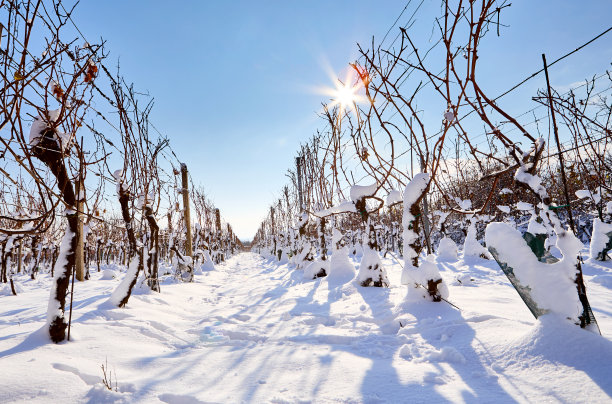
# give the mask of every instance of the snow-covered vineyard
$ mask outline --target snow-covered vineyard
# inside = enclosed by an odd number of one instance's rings
[[[538,71],[523,70],[520,82],[505,80],[498,64],[501,37],[515,33],[507,23],[518,24],[507,0],[444,0],[434,7],[408,1],[382,37],[358,46],[357,58],[347,65],[318,114],[320,124],[311,137],[301,136],[279,193],[257,213],[257,194],[238,183],[224,184],[245,213],[239,218],[262,217],[252,238],[238,238],[242,224],[198,183],[237,169],[248,182],[250,168],[225,156],[227,166],[204,172],[197,161],[182,161],[187,146],[174,136],[164,136],[152,122],[154,98],[127,80],[104,40],[89,42],[74,15],[76,5],[57,0],[0,0],[0,198],[0,403],[239,403],[612,402],[612,76],[609,71],[610,49],[596,48],[608,58],[564,87],[554,85],[555,69],[583,66],[574,59],[606,40],[612,27],[589,27],[589,36],[563,48],[565,53],[538,56]],[[206,153],[198,152],[198,159],[218,152],[203,138]],[[220,118],[205,112],[194,121]],[[258,177],[256,186],[264,190],[268,179]]]

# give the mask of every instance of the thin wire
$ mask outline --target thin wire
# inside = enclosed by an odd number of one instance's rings
[[[383,38],[381,42],[381,47],[384,43],[387,37],[390,32],[395,26],[410,4],[411,4],[412,0],[409,0],[402,11],[391,26],[387,31]],[[391,47],[393,44],[392,42]]]

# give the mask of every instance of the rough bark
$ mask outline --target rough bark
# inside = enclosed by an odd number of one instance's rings
[[[325,231],[326,219],[327,218],[323,217],[320,220],[320,235],[321,259],[326,261],[327,257],[327,253],[325,235]]]
[[[137,248],[137,243],[133,228],[132,227],[132,219],[129,213],[128,203],[129,199],[129,192],[120,185],[119,200],[122,214],[126,227],[130,249],[136,252],[138,263],[137,270],[133,277],[130,281],[128,289],[125,296],[120,301],[118,305],[120,307],[124,307],[127,303],[138,278],[140,271],[144,269],[144,253],[142,248]]]
[[[420,224],[421,222],[420,217],[421,213],[420,204],[421,197],[417,202],[410,206],[410,212],[415,219],[411,222],[413,232],[418,235],[420,231]],[[423,248],[420,238],[421,237],[417,237],[413,243],[409,244],[410,248],[411,248],[416,252],[416,256],[412,258],[412,265],[417,268],[419,264],[418,259],[420,255]]]
[[[33,255],[32,260],[33,258],[33,264],[31,268],[31,279],[34,280],[37,273],[38,273],[39,269],[39,264],[40,258],[39,247],[38,238],[39,237],[35,236],[32,239],[31,246]]]
[[[101,256],[102,252],[101,247],[102,243],[101,239],[98,239],[97,242],[96,262],[97,266],[97,271],[99,272],[101,271],[100,266]]]
[[[7,263],[5,251],[6,249],[6,241],[2,243],[2,249],[0,257],[1,259],[1,272],[0,277],[1,275],[1,280],[4,284],[8,282],[7,275]]]
[[[160,292],[160,287],[158,277],[158,261],[159,239],[158,241],[159,227],[155,219],[154,213],[150,206],[147,205],[144,210],[146,219],[149,225],[151,232],[150,246],[149,255],[147,261],[147,266],[150,274],[149,285],[151,289]]]
[[[75,262],[75,255],[77,244],[78,220],[76,209],[76,200],[73,185],[67,171],[64,160],[64,155],[57,143],[54,129],[47,129],[42,133],[39,143],[32,148],[32,153],[49,168],[57,180],[60,195],[66,207],[68,225],[66,231],[71,233],[70,245],[65,254],[64,266],[58,269],[59,273],[54,276],[55,283],[54,290],[51,295],[49,305],[55,305],[54,298],[59,305],[59,309],[49,321],[49,333],[53,342],[58,343],[65,339],[66,329],[68,325],[64,316],[65,304],[70,275]]]

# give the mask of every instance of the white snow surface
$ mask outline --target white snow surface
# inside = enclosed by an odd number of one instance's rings
[[[449,290],[441,275],[437,264],[434,259],[434,255],[430,255],[422,260],[419,267],[415,267],[411,265],[404,265],[401,280],[402,284],[408,285],[408,293],[406,297],[408,302],[415,301],[419,301],[423,299],[431,300],[432,298],[429,294],[426,288],[429,280],[443,280],[437,287],[440,296],[444,299],[449,298]]]
[[[496,249],[500,260],[512,267],[515,275],[522,285],[527,286],[531,289],[531,296],[541,309],[558,313],[572,319],[577,319],[582,312],[582,307],[578,297],[575,282],[577,257],[582,246],[575,244],[575,236],[565,232],[562,237],[558,237],[557,245],[564,257],[553,265],[540,262],[525,241],[518,230],[505,223],[492,222],[487,225],[485,238],[488,246]]]
[[[60,245],[58,256],[55,266],[54,276],[49,289],[50,290],[49,295],[46,318],[46,324],[47,326],[51,324],[55,317],[63,317],[60,307],[61,307],[60,303],[56,298],[56,282],[64,273],[64,268],[67,264],[67,255],[70,249],[70,245],[74,234],[70,230],[66,224],[66,229]]]
[[[204,249],[202,252],[203,260],[201,265],[200,266],[200,270],[203,271],[214,271],[215,269],[215,265],[211,257],[208,249]]]
[[[497,205],[497,208],[501,211],[505,213],[510,213],[510,207],[506,205]]]
[[[304,268],[304,267],[309,265],[310,261],[306,260],[307,257],[313,248],[311,244],[311,243],[307,241],[303,243],[302,249],[299,253],[294,256],[292,261],[296,264],[298,268]]]
[[[490,254],[488,251],[477,239],[476,219],[472,218],[469,225],[467,234],[464,243],[463,250],[463,254],[464,258],[483,257],[491,258]]]
[[[534,210],[531,217],[530,218],[528,225],[527,231],[532,234],[534,235],[541,234],[547,234],[548,232],[544,224],[538,222],[537,220],[538,216],[535,212],[535,210]]]
[[[389,193],[386,198],[386,204],[387,206],[391,206],[398,203],[403,201],[403,198],[400,191],[394,189],[389,192]]]
[[[350,188],[350,198],[355,204],[359,199],[370,196],[374,196],[378,187],[378,183],[373,183],[375,184],[365,186],[355,185]]]
[[[537,175],[533,175],[527,172],[528,167],[525,165],[521,165],[515,173],[514,178],[516,181],[524,183],[532,189],[543,201],[548,195],[546,189],[542,184],[542,179]]]
[[[460,209],[464,210],[468,210],[471,209],[472,205],[472,203],[470,199],[463,200],[459,198],[455,198],[456,203],[459,205]]]
[[[126,273],[121,275],[121,282],[117,285],[116,289],[112,293],[108,300],[110,304],[114,306],[118,306],[123,298],[126,296],[129,286],[136,275],[138,271],[138,257],[133,257],[129,264],[128,269]],[[146,262],[146,256],[145,258],[143,262]]]
[[[418,239],[418,234],[413,229],[412,224],[417,218],[411,213],[410,209],[423,194],[427,187],[430,177],[428,173],[418,173],[407,185],[404,192],[404,198],[402,222],[403,232],[403,249],[404,263],[401,280],[402,283],[408,285],[407,301],[423,298],[431,299],[426,289],[428,281],[432,280],[436,281],[442,279],[442,282],[438,286],[438,290],[442,298],[448,298],[448,290],[439,272],[437,265],[433,260],[433,258],[422,261],[420,267],[415,267],[412,261],[417,255],[416,251],[409,245]]]
[[[329,260],[317,259],[306,265],[303,271],[303,280],[314,280],[321,270],[325,271],[325,274],[328,274],[330,270],[330,264]]]
[[[42,133],[49,127],[49,123],[56,121],[59,116],[60,109],[48,111],[49,118],[49,122],[46,122],[44,118],[39,115],[34,120],[31,127],[29,137],[29,144],[33,146],[39,143]]]
[[[517,210],[526,211],[532,211],[534,210],[534,206],[532,204],[521,201],[520,201],[516,204],[516,208]]]
[[[576,196],[581,199],[589,197],[591,197],[591,192],[588,190],[579,190],[575,192]]]
[[[361,283],[370,279],[376,282],[381,281],[386,284],[388,284],[388,276],[384,265],[378,253],[370,248],[364,242],[363,249],[363,254],[361,258],[357,280]]]
[[[610,239],[608,234],[612,234],[612,224],[605,223],[597,218],[593,218],[593,228],[591,241],[590,246],[590,257],[595,260],[598,256],[604,249]],[[610,255],[610,252],[607,254]]]
[[[296,222],[297,226],[300,227],[307,223],[309,219],[309,217],[308,213],[304,212],[297,217]]]
[[[589,198],[591,198],[595,204],[599,204],[601,200],[601,196],[598,191],[594,193],[588,190],[579,190],[575,192],[576,196],[580,199]]]
[[[354,203],[350,201],[341,201],[338,205],[325,209],[319,210],[314,212],[314,216],[321,217],[325,217],[333,214],[344,213],[356,213],[357,211]]]
[[[116,278],[117,277],[117,273],[114,270],[110,269],[104,269],[101,276],[100,280],[111,280]]]
[[[412,206],[418,199],[426,188],[429,181],[429,174],[425,173],[419,173],[407,184],[404,193],[404,197],[402,223],[403,233],[403,254],[406,268],[408,266],[412,267],[411,261],[416,255],[416,253],[410,246],[418,237],[411,227],[412,223],[416,218],[412,214],[410,210]],[[419,280],[414,281],[419,282]]]
[[[43,117],[39,116],[36,117],[31,127],[29,137],[29,145],[34,146],[40,142],[43,132],[50,127],[49,123],[56,122],[59,117],[60,109],[48,111],[49,121],[47,122]],[[65,152],[71,142],[72,134],[60,132],[56,129],[55,134],[55,139],[61,151]]]
[[[604,336],[595,335],[549,313],[535,321],[495,262],[482,260],[472,263],[440,264],[441,274],[459,311],[445,302],[406,303],[406,288],[400,285],[401,266],[391,259],[381,259],[388,271],[391,288],[362,288],[354,281],[332,289],[326,278],[303,282],[301,271],[245,252],[216,266],[216,270],[195,276],[194,283],[176,283],[171,275],[162,277],[161,293],[133,294],[126,308],[120,309],[104,304],[125,274],[123,269],[118,279],[100,281],[101,273],[92,268],[90,280],[76,283],[70,342],[57,345],[49,342],[45,327],[45,305],[52,278],[42,272],[35,281],[20,273],[13,278],[23,288],[18,296],[0,296],[0,403],[306,403],[361,403],[480,402],[503,403],[552,402],[597,403],[609,402],[612,395],[612,298],[612,263],[588,262],[583,267],[591,304]],[[108,391],[102,384],[101,364],[107,362],[116,383],[117,391]],[[452,280],[468,274],[475,280],[469,287],[455,286]]]
[[[457,261],[458,257],[457,252],[457,246],[455,242],[450,238],[445,236],[440,241],[437,250],[438,255],[437,256],[438,261]]]
[[[356,272],[355,267],[349,257],[349,251],[347,246],[337,248],[338,243],[340,243],[343,238],[341,232],[334,227],[332,235],[332,254],[330,259],[329,272],[326,280],[331,284],[343,284],[352,280],[355,276]]]

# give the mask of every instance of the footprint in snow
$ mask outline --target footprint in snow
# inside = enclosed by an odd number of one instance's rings
[[[446,384],[447,382],[441,375],[433,372],[428,372],[424,375],[423,380],[424,384],[425,383],[443,385],[441,384]]]
[[[212,325],[206,326],[203,329],[200,336],[200,341],[207,343],[216,343],[228,341],[231,339],[220,331],[221,330],[216,330],[218,326],[222,325],[222,321],[215,321]]]
[[[240,321],[244,322],[250,320],[251,318],[251,316],[244,314],[236,314],[232,316]]]

